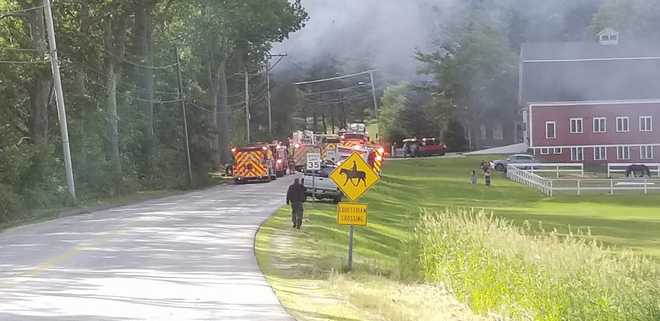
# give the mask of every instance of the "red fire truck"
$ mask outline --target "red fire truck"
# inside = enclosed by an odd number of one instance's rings
[[[276,174],[274,168],[275,162],[273,154],[268,145],[263,144],[254,145],[241,147],[236,147],[232,149],[235,161],[233,169],[235,182],[240,184],[251,181],[255,181],[268,182],[276,178]]]
[[[287,174],[287,170],[289,167],[289,152],[287,146],[279,143],[274,143],[269,146],[274,157],[275,163],[274,169],[277,177],[281,177]]]

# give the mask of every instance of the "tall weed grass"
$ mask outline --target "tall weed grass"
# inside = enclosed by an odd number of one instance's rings
[[[402,275],[409,277],[414,276],[428,282],[442,282],[461,300],[465,301],[475,312],[482,314],[492,313],[514,320],[563,321],[617,321],[621,320],[660,321],[660,273],[657,263],[631,253],[614,253],[581,233],[560,236],[556,231],[548,232],[528,224],[522,227],[480,211],[453,209],[437,214],[425,213],[419,221],[402,257]]]

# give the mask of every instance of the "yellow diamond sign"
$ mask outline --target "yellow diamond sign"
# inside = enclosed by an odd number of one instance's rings
[[[330,174],[329,178],[333,180],[346,197],[353,201],[362,196],[370,188],[378,182],[380,178],[378,174],[368,165],[358,152],[354,152],[345,160]]]

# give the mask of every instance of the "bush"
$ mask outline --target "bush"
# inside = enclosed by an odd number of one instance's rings
[[[0,183],[0,223],[8,222],[15,219],[15,214],[19,212],[22,207],[22,201],[19,195],[16,194],[11,187]]]
[[[440,215],[425,214],[419,222],[408,245],[407,255],[402,256],[402,267],[410,263],[410,257],[414,257],[414,273],[427,282],[444,282],[459,298],[469,304],[474,311],[481,314],[494,313],[516,320],[528,320],[557,321],[561,320],[580,321],[642,320],[655,321],[660,320],[660,274],[657,263],[631,253],[616,254],[581,235],[560,236],[556,232],[546,233],[528,226],[518,227],[503,219],[481,212],[466,210],[448,210]],[[410,271],[403,271],[410,276]]]

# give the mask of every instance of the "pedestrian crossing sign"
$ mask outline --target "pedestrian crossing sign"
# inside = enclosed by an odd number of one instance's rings
[[[338,187],[342,191],[346,197],[352,201],[356,200],[362,196],[374,185],[379,181],[380,177],[362,157],[359,152],[353,152],[347,159],[341,162],[329,176],[329,177]]]

